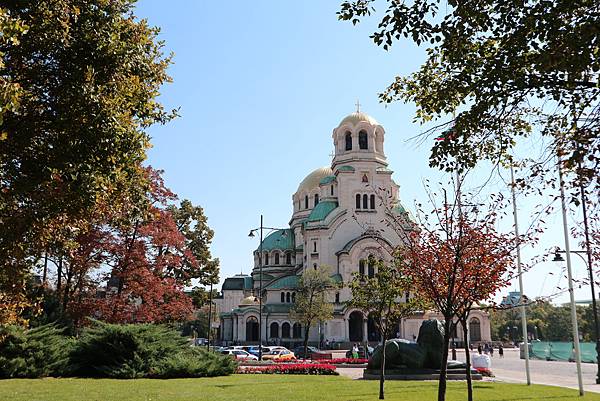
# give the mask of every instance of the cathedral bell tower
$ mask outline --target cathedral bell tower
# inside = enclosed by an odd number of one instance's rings
[[[375,119],[363,112],[357,107],[357,111],[345,117],[333,131],[333,140],[335,152],[331,167],[334,169],[339,165],[354,162],[366,162],[371,161],[380,165],[380,167],[387,167],[387,163],[384,151],[384,140],[385,130]]]

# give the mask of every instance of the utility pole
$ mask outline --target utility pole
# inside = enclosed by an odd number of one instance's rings
[[[527,327],[526,310],[524,302],[523,279],[520,248],[520,241],[518,223],[515,188],[514,172],[512,160],[510,165],[511,179],[511,186],[515,232],[516,241],[517,261],[520,296],[520,302],[521,319],[524,347],[525,362],[527,385],[531,385],[529,354],[529,347]]]

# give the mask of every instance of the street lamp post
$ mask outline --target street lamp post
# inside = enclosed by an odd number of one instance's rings
[[[277,228],[267,227],[263,227],[263,216],[261,213],[260,220],[260,227],[250,230],[249,234],[248,236],[252,238],[255,236],[255,232],[260,232],[259,255],[259,297],[258,295],[259,303],[259,320],[258,324],[259,338],[259,353],[258,360],[261,361],[262,359],[262,302],[263,295],[262,282],[263,275],[262,274],[262,262],[263,254],[262,256],[263,246],[263,229],[272,230],[281,230]],[[282,235],[283,237],[287,236],[285,230]]]
[[[592,307],[594,318],[594,331],[596,346],[597,369],[596,380],[596,384],[600,384],[600,330],[595,293],[593,271],[591,261],[591,256],[589,251],[570,250],[570,253],[578,255],[585,263],[589,273],[591,290],[592,300]],[[555,251],[554,262],[564,262],[565,260],[561,254],[567,252],[557,248]],[[587,260],[581,255],[587,254],[588,258]]]

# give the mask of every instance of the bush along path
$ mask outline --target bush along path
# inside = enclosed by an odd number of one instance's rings
[[[0,378],[76,377],[113,378],[123,379],[144,378],[177,378],[222,376],[234,373],[238,365],[231,358],[198,348],[189,347],[186,339],[180,336],[178,332],[164,326],[149,324],[132,324],[122,325],[93,322],[92,326],[86,328],[78,339],[66,336],[63,329],[53,325],[49,325],[27,330],[17,327],[0,328]]]

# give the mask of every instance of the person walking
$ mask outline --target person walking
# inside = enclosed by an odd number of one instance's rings
[[[477,347],[477,350],[480,355],[482,354],[483,349],[480,343]]]
[[[494,348],[493,344],[490,344],[490,357],[493,357],[494,352]]]
[[[504,354],[503,346],[501,343],[499,346],[498,353],[500,358],[502,359]]]

